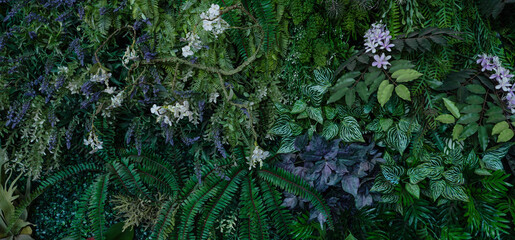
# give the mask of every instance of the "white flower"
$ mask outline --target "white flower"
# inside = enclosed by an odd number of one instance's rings
[[[188,32],[186,35],[186,41],[187,41],[189,46],[191,47],[193,51],[197,51],[201,49],[202,47],[202,41],[201,43],[200,38],[197,33],[192,32]]]
[[[156,115],[160,115],[159,111],[161,110],[161,107],[156,105],[157,104],[154,104],[151,109],[151,113]]]
[[[64,66],[59,66],[58,69],[59,74],[67,74],[69,70],[68,67]]]
[[[107,87],[103,92],[110,94],[113,94],[116,89],[116,87]]]
[[[79,86],[76,84],[71,82],[65,87],[71,91],[71,94],[78,94],[79,92]]]
[[[186,57],[191,56],[195,53],[191,50],[191,48],[188,44],[186,47],[185,45],[182,49],[182,53],[183,57]]]
[[[208,101],[211,103],[216,103],[217,101],[218,96],[219,98],[219,94],[216,92],[212,93],[211,93]]]
[[[137,60],[138,58],[138,57],[135,50],[130,48],[130,46],[127,46],[126,52],[125,52],[123,57],[122,58],[122,62],[125,67],[129,62],[129,61],[133,60]]]
[[[111,97],[111,106],[108,108],[113,108],[120,107],[122,102],[123,102],[123,91],[119,93],[115,96]]]
[[[509,83],[511,79],[504,77],[502,79],[498,81],[499,84],[494,87],[497,89],[501,89],[501,87],[503,91],[509,91],[511,86],[513,85]]]
[[[256,166],[259,162],[259,166],[261,169],[263,162],[263,160],[267,158],[269,156],[269,152],[267,151],[263,151],[259,146],[255,146],[255,147],[251,156],[247,158],[249,166],[249,170],[253,169],[251,168],[256,168]]]
[[[216,4],[212,4],[210,8],[208,11],[200,14],[200,18],[201,18],[203,22],[203,26],[204,30],[211,32],[215,35],[215,37],[219,34],[223,33],[223,31],[229,27],[229,24],[224,20],[220,17],[220,6]]]

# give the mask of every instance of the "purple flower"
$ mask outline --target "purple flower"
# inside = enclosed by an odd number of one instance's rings
[[[378,54],[374,55],[374,60],[376,61],[372,63],[372,66],[377,66],[375,67],[387,69],[387,65],[392,65],[387,61],[392,57],[390,56],[385,56],[385,55],[383,52],[380,57]]]
[[[140,44],[145,42],[149,40],[147,39],[150,39],[150,36],[146,33],[144,34],[137,39],[136,44]]]
[[[221,154],[223,158],[227,158],[227,153],[222,143],[220,136],[220,131],[217,127],[217,129],[215,129],[213,133],[213,137],[215,145],[215,146],[220,154]]]
[[[500,81],[504,78],[512,79],[511,78],[515,76],[512,74],[510,74],[509,70],[508,70],[503,67],[499,67],[495,69],[495,73],[490,76],[490,79],[495,79],[499,82],[502,82]]]
[[[122,1],[124,2],[121,2],[119,6],[113,10],[113,12],[117,12],[124,9],[126,5],[126,1]]]
[[[37,33],[33,32],[35,31],[31,31],[28,33],[30,38],[32,39],[37,38]]]
[[[509,78],[503,78],[500,80],[498,80],[498,85],[495,86],[496,89],[502,89],[504,91],[508,91],[512,89],[510,88],[512,85]]]
[[[78,10],[79,19],[82,20],[85,14],[84,8],[82,7],[81,6]]]
[[[99,9],[99,13],[101,17],[102,16],[106,14],[107,12],[107,8],[106,7],[102,7]]]
[[[73,49],[73,50],[77,56],[81,64],[81,66],[84,66],[84,53],[81,47],[79,42],[79,38],[75,38],[70,44],[70,48]]]

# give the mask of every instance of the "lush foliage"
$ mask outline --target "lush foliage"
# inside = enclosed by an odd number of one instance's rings
[[[508,239],[515,235],[515,146],[515,90],[512,71],[515,61],[515,21],[513,1],[399,0],[225,0],[221,1],[141,0],[84,1],[68,0],[0,0],[0,238],[17,239],[200,239]],[[49,214],[57,214],[63,226],[52,225]],[[48,203],[54,194],[64,199],[62,203]],[[50,208],[66,208],[64,214]]]

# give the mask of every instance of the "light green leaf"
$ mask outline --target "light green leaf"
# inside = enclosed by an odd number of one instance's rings
[[[506,142],[512,139],[514,135],[514,134],[513,130],[509,129],[504,129],[499,135],[497,140],[498,144],[500,142]]]
[[[408,192],[418,199],[420,198],[420,189],[418,185],[416,184],[406,183],[405,188]]]
[[[436,120],[446,124],[450,124],[455,122],[455,118],[452,115],[448,114],[443,114],[434,119]]]
[[[388,118],[389,119],[381,119],[380,118],[379,123],[383,131],[387,131],[392,125],[393,124],[393,120]]]
[[[502,131],[509,128],[509,124],[505,121],[503,121],[498,123],[493,127],[492,131],[492,135],[500,134]]]
[[[305,111],[306,107],[307,107],[307,103],[305,101],[301,100],[297,100],[294,105],[291,111],[292,114],[297,114],[302,112]]]
[[[344,142],[364,142],[364,140],[358,123],[354,117],[348,116],[344,117],[340,125],[340,129],[339,136]]]
[[[488,176],[492,175],[487,169],[479,168],[477,169],[475,169],[474,172],[475,174],[483,176]]]
[[[416,79],[423,75],[417,71],[413,69],[402,69],[395,71],[392,75],[392,77],[397,79],[396,82],[408,82]]]
[[[321,124],[323,124],[324,119],[323,118],[322,111],[320,107],[314,108],[316,107],[308,107],[306,111],[309,117],[310,118],[320,123]]]
[[[403,99],[407,101],[411,101],[410,94],[410,92],[408,88],[402,84],[399,84],[399,85],[395,87],[395,91],[398,96]]]
[[[383,81],[382,81],[378,89],[378,93],[377,94],[378,102],[381,104],[382,108],[391,97],[394,89],[394,85],[389,83],[389,80],[385,80]]]
[[[456,124],[453,129],[452,136],[453,136],[453,140],[458,140],[460,136],[464,129],[463,125],[457,124]]]
[[[446,98],[443,98],[445,106],[454,116],[455,117],[458,119],[460,118],[460,114],[459,110],[452,101]]]

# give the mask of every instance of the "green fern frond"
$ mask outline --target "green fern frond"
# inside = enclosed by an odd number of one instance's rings
[[[104,207],[107,193],[107,189],[109,180],[109,174],[105,174],[97,177],[92,186],[91,195],[88,206],[88,217],[92,224],[92,230],[94,234],[95,239],[104,240],[105,238],[104,234],[105,230],[105,226],[106,222],[104,214]]]
[[[320,212],[327,218],[327,222],[330,229],[334,229],[333,221],[331,215],[330,209],[325,203],[324,199],[318,194],[316,190],[311,187],[300,178],[282,169],[271,167],[264,167],[258,171],[258,176],[271,184],[291,193],[300,196],[305,199],[311,202],[315,208]]]

